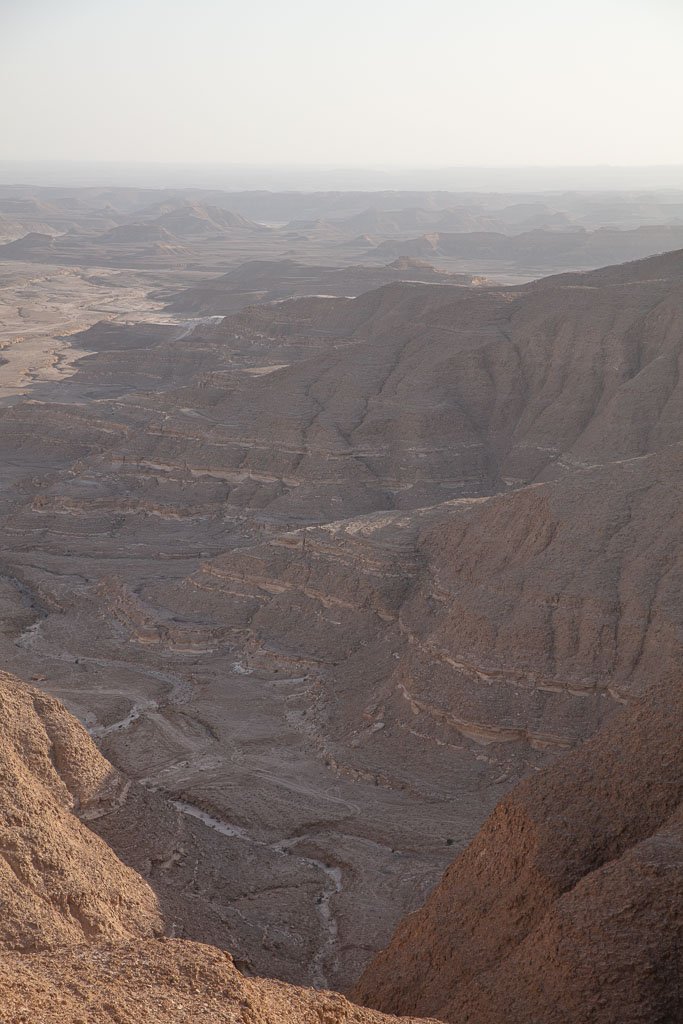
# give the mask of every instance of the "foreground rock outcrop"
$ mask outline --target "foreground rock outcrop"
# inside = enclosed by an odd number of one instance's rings
[[[0,952],[0,1003],[5,1024],[135,1024],[142,1019],[158,1023],[305,1024],[382,1024],[385,1012],[476,1024],[528,1024],[535,1021],[649,1024],[679,1020],[683,914],[683,752],[679,741],[683,707],[683,686],[659,685],[607,725],[597,736],[512,792],[498,806],[472,844],[453,864],[423,909],[402,922],[390,947],[368,967],[354,995],[374,1009],[363,1009],[338,995],[242,976],[227,952],[195,943],[152,937],[162,926],[150,888],[77,819],[110,798],[113,785],[122,781],[60,704],[4,674],[0,678],[3,725],[0,753],[2,769],[2,925]]]
[[[680,1020],[683,1004],[680,982],[683,961],[683,759],[679,728],[683,717],[683,687],[661,686],[613,721],[584,746],[520,786],[501,802],[467,850],[453,863],[423,909],[403,921],[389,946],[367,968],[354,994],[363,1002],[396,1013],[422,1013],[460,1024],[526,1024],[531,1021],[642,1024]]]
[[[111,786],[117,774],[98,752],[83,729],[56,700],[24,687],[11,677],[0,672],[0,907],[0,949],[39,950],[67,943],[98,939],[120,939],[159,934],[163,927],[154,894],[141,877],[121,863],[108,846],[78,820],[76,811]]]
[[[230,955],[208,946],[180,941],[149,941],[72,947],[54,953],[0,955],[0,1004],[5,1024],[129,1024],[138,1024],[142,1021],[157,1024],[339,1024],[390,1024],[396,1018],[357,1007],[339,994],[299,988],[274,981],[246,979],[234,966]],[[408,1023],[418,1024],[414,1018],[402,1018]]]

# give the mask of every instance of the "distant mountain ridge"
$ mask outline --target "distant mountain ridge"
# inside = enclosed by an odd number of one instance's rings
[[[379,258],[406,257],[460,259],[485,261],[498,260],[511,264],[540,265],[551,263],[590,267],[644,258],[656,252],[667,252],[683,246],[683,226],[644,226],[629,230],[618,230],[603,228],[592,231],[577,229],[558,232],[553,230],[536,230],[509,236],[494,232],[448,233],[437,231],[409,240],[388,240],[380,244],[372,251]]]

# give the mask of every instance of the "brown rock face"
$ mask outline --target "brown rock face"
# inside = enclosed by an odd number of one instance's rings
[[[137,1024],[141,1021],[163,1024],[263,1024],[390,1024],[397,1019],[355,1006],[339,994],[298,988],[274,981],[245,979],[235,968],[229,955],[210,947],[176,940],[73,947],[55,954],[7,955],[0,958],[0,1003],[6,1024],[111,1024]],[[414,1018],[402,1018],[408,1024],[419,1024]]]
[[[3,722],[0,743],[1,808],[0,813],[0,949],[40,950],[65,943],[152,935],[160,931],[162,924],[153,892],[136,873],[125,867],[107,846],[78,820],[74,811],[110,786],[117,774],[100,755],[81,726],[54,700],[4,674],[0,674],[0,714]]]
[[[680,742],[683,694],[680,683],[658,689],[621,715],[593,739],[536,777],[521,784],[498,806],[468,849],[453,863],[423,909],[403,921],[387,950],[377,956],[362,977],[355,994],[363,1002],[392,1012],[429,1014],[450,1021],[490,1024],[538,1021],[654,1022],[679,1020],[683,1004],[678,983],[683,962],[683,839],[681,801],[683,790],[683,753]]]

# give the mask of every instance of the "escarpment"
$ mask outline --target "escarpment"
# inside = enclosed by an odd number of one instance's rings
[[[450,498],[488,495],[612,460],[648,454],[679,440],[681,397],[679,374],[683,293],[678,255],[674,253],[618,268],[555,278],[516,288],[472,288],[396,283],[353,299],[306,298],[248,310],[191,332],[142,332],[133,350],[145,364],[145,387],[157,387],[157,393],[140,394],[140,380],[129,378],[134,394],[98,404],[91,430],[87,419],[94,411],[60,412],[66,434],[62,458],[80,458],[88,444],[91,452],[68,477],[40,489],[45,514],[59,514],[65,487],[73,510],[96,520],[107,507],[130,516],[167,515],[183,518],[191,506],[207,517],[227,545],[249,511],[252,524],[275,530],[383,510],[418,508]],[[121,338],[122,328],[93,328],[95,354],[80,363],[74,382],[110,374],[100,359],[112,360],[125,375],[133,357]],[[24,403],[2,413],[2,439],[10,463],[26,460],[26,437],[46,411],[39,405]],[[260,368],[249,355],[245,370],[238,361],[256,337],[262,349]],[[290,349],[315,335],[315,349],[293,356]],[[47,442],[61,445],[62,426]]]
[[[658,454],[579,471],[559,479],[488,499],[451,501],[416,513],[382,513],[290,533],[204,562],[195,574],[170,586],[148,585],[141,591],[160,630],[169,622],[203,630],[204,642],[238,652],[244,669],[288,666],[317,675],[321,688],[314,712],[338,746],[337,759],[358,759],[348,742],[364,722],[382,721],[382,744],[412,729],[435,742],[451,741],[475,751],[483,745],[489,757],[502,766],[527,759],[535,751],[556,754],[584,740],[625,703],[658,682],[676,685],[681,656],[681,617],[676,582],[681,563],[681,449],[675,446]],[[362,684],[362,664],[380,679],[370,690]]]

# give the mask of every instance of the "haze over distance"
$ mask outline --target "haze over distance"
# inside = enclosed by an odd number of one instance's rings
[[[683,93],[679,64],[683,8],[676,0],[579,0],[575,3],[493,0],[485,5],[439,0],[315,2],[188,0],[64,0],[29,0],[21,5],[5,0],[0,7],[0,90],[11,99],[0,111],[0,159],[23,161],[48,160],[237,165],[241,167],[375,168],[364,187],[401,187],[396,171],[402,168],[683,165],[683,133],[678,129]],[[467,176],[454,181],[406,181],[403,187],[475,188]],[[631,187],[598,175],[594,184],[565,182],[557,187],[607,187]],[[311,187],[292,177],[269,187]],[[632,187],[671,186],[671,181],[642,180]],[[489,177],[489,188],[514,187]],[[522,187],[554,187],[529,180]],[[204,183],[176,178],[174,185]]]

